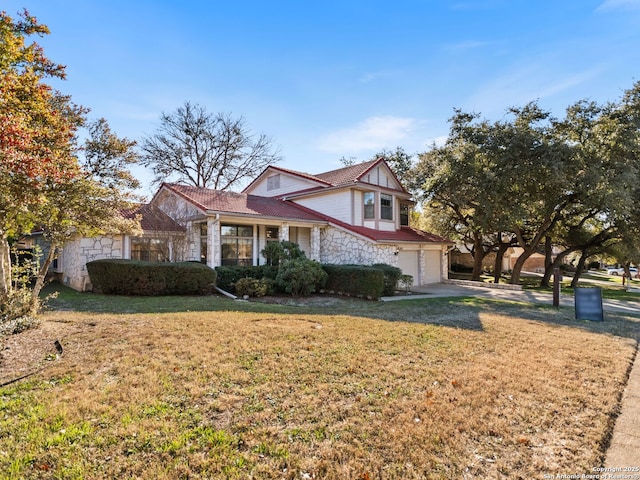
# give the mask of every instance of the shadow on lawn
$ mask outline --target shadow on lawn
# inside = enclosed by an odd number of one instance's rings
[[[462,297],[441,297],[430,299],[415,299],[396,302],[380,302],[341,297],[319,296],[308,298],[268,298],[252,301],[235,301],[219,295],[205,296],[169,296],[151,297],[117,296],[78,292],[55,282],[46,287],[42,295],[57,293],[57,298],[49,299],[49,309],[112,314],[163,313],[220,311],[300,315],[338,315],[364,317],[389,321],[403,321],[482,331],[482,315],[502,315],[525,320],[582,329],[593,332],[640,340],[640,318],[618,313],[606,312],[604,322],[575,320],[573,308],[557,308],[547,305],[492,299],[472,296]]]

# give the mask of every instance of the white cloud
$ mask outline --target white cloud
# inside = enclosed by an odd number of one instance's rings
[[[621,9],[625,10],[640,9],[640,0],[606,0],[597,7],[596,11],[605,11]]]
[[[499,112],[504,112],[508,106],[521,106],[531,101],[549,98],[565,92],[569,92],[591,80],[601,72],[603,67],[596,66],[587,70],[575,73],[560,74],[543,67],[539,64],[531,64],[509,72],[492,80],[479,88],[467,102],[465,108],[490,116]]]
[[[329,152],[348,154],[384,148],[395,145],[410,136],[417,123],[415,119],[391,116],[376,116],[367,119],[353,127],[330,133],[321,139],[318,146],[322,150]]]

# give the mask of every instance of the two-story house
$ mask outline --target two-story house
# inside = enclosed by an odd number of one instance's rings
[[[269,241],[287,240],[298,243],[309,259],[332,264],[366,264],[385,263],[400,267],[404,273],[413,276],[415,286],[439,282],[447,277],[446,251],[452,243],[441,237],[409,227],[409,213],[413,204],[410,194],[405,190],[384,160],[380,159],[314,175],[273,166],[268,167],[241,193],[218,191],[176,184],[163,184],[149,203],[151,211],[161,211],[185,229],[180,238],[174,235],[155,235],[153,230],[146,229],[142,237],[123,238],[123,247],[113,257],[120,258],[139,258],[156,257],[152,251],[143,252],[145,244],[151,249],[173,252],[166,260],[199,260],[212,267],[224,265],[260,265],[265,261],[260,252]],[[69,285],[85,285],[87,280],[69,279]],[[87,256],[86,261],[109,257],[103,253],[96,256]],[[136,256],[131,247],[137,245]]]

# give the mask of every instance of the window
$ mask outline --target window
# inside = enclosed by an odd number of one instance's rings
[[[277,175],[273,175],[268,177],[267,180],[267,189],[268,191],[275,190],[280,188],[280,176],[278,173]]]
[[[240,225],[221,225],[222,266],[249,266],[253,265],[253,227]]]
[[[364,208],[364,219],[375,219],[375,199],[374,201],[375,196],[374,192],[366,192],[363,194]]]
[[[393,196],[385,194],[381,194],[380,201],[381,211],[380,213],[381,219],[389,220],[393,220],[393,209],[392,204]]]
[[[131,259],[135,260],[155,262],[170,262],[170,257],[169,242],[167,238],[157,238],[131,237]]]
[[[279,241],[279,228],[277,227],[266,227],[266,240],[267,242],[274,241]]]
[[[408,226],[409,224],[409,205],[407,204],[400,204],[400,225],[403,226]]]

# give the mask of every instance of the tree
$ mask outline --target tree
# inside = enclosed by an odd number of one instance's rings
[[[429,151],[419,155],[419,160],[413,171],[414,184],[427,209],[431,210],[430,216],[442,217],[440,224],[449,224],[448,236],[458,239],[470,246],[474,261],[472,279],[479,280],[482,269],[482,260],[494,247],[490,235],[505,229],[508,213],[510,209],[504,193],[509,187],[508,178],[500,175],[501,165],[497,162],[496,145],[502,142],[501,129],[485,120],[477,121],[479,115],[465,113],[457,109],[450,121],[450,134],[444,146],[433,145]]]
[[[194,186],[219,190],[231,190],[241,185],[246,179],[255,177],[267,167],[281,160],[278,153],[273,147],[271,139],[263,134],[256,136],[250,133],[243,118],[234,118],[227,114],[209,114],[204,107],[187,102],[171,114],[162,113],[159,127],[154,134],[143,139],[141,146],[144,166],[151,167],[155,176],[154,184],[172,180]]]
[[[86,124],[87,109],[75,105],[70,98],[54,90],[43,81],[50,77],[64,79],[64,67],[51,62],[36,43],[25,45],[25,39],[31,35],[49,34],[47,27],[37,23],[36,19],[24,11],[17,22],[4,13],[0,15],[0,320],[11,320],[8,315],[33,315],[39,306],[38,297],[47,270],[58,248],[73,235],[96,233],[105,229],[115,228],[122,218],[117,212],[129,198],[129,190],[138,184],[125,168],[137,160],[132,152],[133,142],[120,139],[111,132],[105,119],[89,124],[89,138],[84,147],[85,157],[83,162],[79,161],[78,131]],[[25,295],[16,295],[12,288],[9,239],[31,231],[34,226],[41,227],[52,248],[41,267],[34,288]]]
[[[64,68],[46,58],[41,47],[35,43],[26,46],[26,38],[33,35],[41,36],[49,33],[48,27],[40,24],[25,10],[17,21],[0,11],[0,297],[6,296],[11,291],[11,271],[9,238],[29,229],[37,219],[36,213],[43,202],[43,193],[48,182],[71,179],[79,174],[78,165],[73,156],[71,142],[79,125],[83,110],[41,81],[46,78],[64,78]]]
[[[124,218],[120,212],[129,206],[130,202],[138,199],[133,192],[139,186],[139,182],[131,174],[128,168],[139,160],[134,150],[135,142],[118,136],[112,132],[106,120],[102,118],[87,124],[89,136],[84,143],[84,158],[79,161],[80,174],[63,181],[48,182],[43,193],[46,200],[42,205],[38,213],[38,223],[49,245],[48,253],[41,266],[34,284],[31,311],[37,309],[37,299],[46,277],[49,267],[57,252],[64,244],[77,235],[92,236],[108,232],[130,233],[139,231],[138,221]]]

